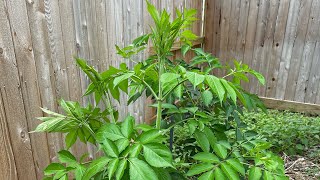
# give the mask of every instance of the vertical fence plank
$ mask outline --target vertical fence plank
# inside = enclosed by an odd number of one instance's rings
[[[25,6],[19,4],[19,2],[10,2],[2,0],[0,3],[0,16],[1,14],[0,22],[1,24],[0,33],[1,31],[0,40],[1,53],[0,58],[0,81],[1,99],[4,112],[6,118],[6,122],[3,122],[5,118],[1,118],[1,124],[6,123],[8,127],[9,134],[17,172],[18,179],[37,179],[36,171],[33,158],[33,154],[30,139],[28,132],[28,125],[25,110],[25,106],[22,95],[22,86],[20,80],[20,75],[16,58],[21,58],[23,55],[19,47],[16,53],[14,48],[22,44],[18,43],[24,41],[22,42],[26,43],[19,24],[23,23],[19,18],[26,14]],[[12,174],[12,169],[8,172],[15,178],[15,174]],[[23,49],[24,51],[28,51],[28,49]]]
[[[87,23],[85,9],[85,1],[83,0],[73,0],[73,16],[75,28],[76,53],[77,57],[88,60],[90,56],[89,55],[88,39],[87,28]],[[74,148],[77,157],[79,157],[84,154],[88,152],[87,146],[83,143],[78,140],[77,141]],[[79,75],[81,87],[81,94],[85,94],[86,88],[88,84],[88,80],[84,73],[80,71]],[[82,97],[82,105],[87,105],[89,101],[89,99],[86,95],[86,97]]]
[[[237,59],[242,61],[244,60],[244,56],[245,40],[247,27],[249,10],[250,5],[250,1],[248,0],[241,0],[240,8],[239,21],[237,29],[236,46],[236,51],[235,49]]]
[[[280,1],[279,7],[278,14],[275,27],[275,32],[270,56],[268,61],[269,61],[266,79],[266,97],[275,97],[276,93],[276,86],[278,79],[279,69],[281,57],[281,54],[284,43],[284,36],[286,29],[286,25],[287,21],[290,2],[289,0],[284,0],[286,1]]]
[[[9,130],[8,132],[7,119],[5,112],[1,91],[1,86],[0,88],[0,144],[1,142],[0,151],[0,162],[1,166],[0,171],[1,176],[11,180],[16,180],[18,179],[16,166],[15,163],[12,146],[11,144]],[[0,54],[0,61],[2,61],[2,58]],[[2,10],[1,6],[0,10]],[[0,23],[2,22],[0,19]],[[0,28],[0,32],[2,32],[1,30]]]
[[[263,51],[260,57],[260,61],[258,67],[259,72],[264,75],[267,80],[269,75],[268,73],[269,65],[271,64],[270,61],[270,52],[272,48],[275,31],[276,22],[278,15],[279,5],[280,1],[278,0],[271,0],[270,3],[267,18],[265,24],[266,22],[266,29],[264,38],[263,43]],[[258,86],[257,87],[257,94],[261,96],[265,96],[266,90],[266,86],[268,86],[268,84],[264,85],[260,85],[257,81]]]
[[[39,86],[39,93],[41,101],[41,104],[38,104],[39,108],[41,106],[48,109],[55,110],[56,108],[54,88],[52,82],[53,79],[52,74],[52,65],[50,59],[50,49],[48,41],[48,36],[43,4],[38,0],[37,0],[32,3],[27,5],[29,24],[33,50],[35,63],[37,72],[37,79]],[[61,137],[59,134],[47,134],[48,143],[48,147],[47,147],[43,147],[43,151],[46,151],[46,148],[49,150],[49,156],[50,160],[56,159],[56,152],[62,148]],[[46,166],[42,165],[42,169]],[[43,116],[43,114],[38,116]]]
[[[232,6],[231,11],[229,29],[228,36],[230,39],[228,42],[227,48],[228,54],[227,58],[229,62],[230,59],[230,63],[232,63],[232,59],[238,59],[238,55],[236,52],[236,46],[237,42],[236,40],[238,36],[238,29],[240,14],[240,5],[241,1],[239,0],[233,0],[232,2]]]
[[[300,1],[298,0],[294,0],[290,2],[290,6],[289,10],[287,23],[285,36],[284,38],[283,51],[282,49],[281,59],[279,67],[279,73],[277,79],[278,79],[277,83],[276,96],[277,99],[284,99],[285,92],[286,88],[286,84],[288,76],[288,72],[294,43],[296,35],[298,14],[299,13]]]
[[[37,74],[33,51],[33,45],[31,37],[26,6],[26,4],[22,1],[20,2],[14,1],[12,2],[7,2],[8,11],[9,17],[11,24],[11,29],[13,36],[13,42],[15,50],[16,60],[18,70],[19,74],[19,79],[21,87],[25,110],[28,128],[29,131],[35,129],[39,122],[35,121],[35,117],[43,116],[40,108],[41,104],[37,79]],[[43,167],[49,163],[49,154],[47,146],[47,139],[46,134],[34,133],[30,135],[33,157],[35,165],[35,169],[38,179],[42,178]],[[39,149],[38,147],[44,147],[43,149]]]
[[[310,11],[312,3],[313,0],[309,0],[307,1],[301,1],[301,5],[300,7],[298,20],[297,29],[295,40],[293,45],[292,54],[289,66],[290,68],[288,73],[288,77],[286,85],[285,95],[285,99],[293,99],[294,101],[295,91],[296,87],[297,89],[297,81],[299,73],[299,67],[301,62],[301,58],[303,53],[303,48],[305,41],[308,24],[308,20],[310,15]]]
[[[249,64],[251,65],[251,61],[253,58],[254,47],[255,43],[255,39],[257,24],[258,15],[259,9],[259,5],[260,1],[258,0],[252,0],[251,2],[250,0],[250,5],[248,17],[248,22],[246,32],[245,42],[244,55],[244,63]],[[249,90],[250,88],[249,83],[245,83],[247,84],[244,84],[244,89]]]
[[[253,58],[251,64],[251,68],[255,70],[259,71],[259,67],[261,62],[261,55],[263,54],[264,46],[264,41],[266,34],[266,24],[268,12],[269,11],[270,1],[266,1],[262,0],[259,4],[259,9],[257,22],[257,26],[255,32],[255,42],[253,52]],[[251,85],[250,86],[250,92],[253,93],[257,93],[258,87],[258,81],[254,78],[250,78]]]
[[[307,28],[306,37],[304,45],[300,47],[304,49],[303,50],[300,62],[300,67],[298,67],[300,70],[296,72],[298,78],[297,80],[297,84],[295,89],[295,93],[294,100],[296,101],[303,102],[305,101],[305,97],[307,90],[307,85],[311,68],[313,56],[316,44],[317,37],[319,30],[320,25],[318,20],[319,16],[320,8],[320,1],[318,0],[313,0],[313,2],[311,8],[310,16],[308,20],[308,24]],[[306,18],[305,21],[307,21]]]
[[[320,88],[320,76],[319,72],[320,62],[320,42],[319,40],[316,44],[314,51],[313,62],[312,60],[311,68],[308,81],[307,90],[305,98],[305,102],[314,103],[320,104],[320,92],[319,94]],[[320,19],[319,17],[318,21]]]

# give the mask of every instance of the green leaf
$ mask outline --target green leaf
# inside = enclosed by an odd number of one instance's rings
[[[261,176],[262,176],[262,172],[260,168],[258,167],[251,167],[249,170],[249,178],[247,179],[252,180],[260,180]]]
[[[263,174],[263,179],[266,180],[273,180],[274,179],[272,173],[270,173],[270,172],[265,170]]]
[[[233,101],[235,105],[236,104],[237,96],[237,95],[234,89],[229,84],[226,80],[222,79],[220,79],[222,83],[226,89],[226,90]]]
[[[139,124],[135,126],[135,130],[136,129],[144,131],[148,131],[154,128],[149,125],[145,124]]]
[[[109,140],[115,141],[119,139],[125,138],[123,134],[122,134],[120,129],[118,125],[110,123],[106,123],[105,125],[100,128],[99,129],[96,134],[96,138],[97,142],[101,142],[101,143],[105,141],[107,139],[111,139]]]
[[[58,157],[61,163],[70,163],[74,164],[72,163],[77,163],[76,159],[69,151],[65,150],[62,150],[58,152]]]
[[[190,134],[193,134],[195,131],[198,124],[197,121],[196,121],[192,119],[193,120],[189,120],[187,124],[188,124],[188,126]]]
[[[227,156],[227,149],[223,146],[220,144],[216,143],[213,148],[215,153],[221,158],[225,159]]]
[[[115,142],[116,147],[117,146],[119,153],[120,153],[128,147],[130,143],[128,139],[124,138],[123,139],[119,139],[116,141]]]
[[[76,142],[78,134],[78,131],[76,130],[72,131],[70,131],[66,136],[65,141],[67,149],[68,149]]]
[[[201,152],[193,156],[193,159],[198,160],[203,162],[214,163],[218,163],[220,162],[219,158],[215,155],[211,153],[207,152]]]
[[[182,55],[185,56],[187,52],[191,49],[191,46],[190,46],[186,44],[182,46],[181,49]]]
[[[156,8],[148,1],[146,1],[147,3],[147,8],[149,13],[153,19],[155,23],[155,24],[159,26],[159,21],[160,17],[158,12]]]
[[[211,146],[213,148],[217,141],[217,139],[215,135],[214,134],[211,129],[206,126],[205,125],[204,129],[203,129],[206,136],[209,142],[209,143]]]
[[[170,151],[167,146],[164,145],[159,143],[149,143],[151,144],[147,144],[143,145],[144,156],[146,160],[151,166],[156,167],[173,167],[172,164],[172,155]]]
[[[144,161],[140,160],[137,158],[129,158],[130,167],[129,170],[130,175],[130,179],[135,180],[158,180],[157,176],[153,169],[146,163]]]
[[[148,43],[148,40],[150,36],[150,34],[147,34],[140,36],[133,40],[133,42],[132,42],[135,47],[137,47],[145,45]]]
[[[109,180],[112,179],[113,175],[116,171],[118,167],[119,159],[117,158],[113,159],[109,162],[109,163],[107,167],[108,174]]]
[[[233,170],[231,166],[230,166],[226,163],[222,163],[221,166],[221,168],[224,173],[229,179],[234,180],[240,180],[240,178],[238,174]]]
[[[202,163],[200,164],[199,164],[192,166],[189,170],[186,175],[188,176],[192,176],[208,171],[213,169],[214,167],[215,166],[209,163]]]
[[[228,159],[226,162],[234,169],[238,172],[244,176],[245,174],[245,169],[243,165],[239,160],[235,159]]]
[[[134,73],[132,72],[128,72],[115,78],[113,82],[114,87],[118,85],[118,84],[134,75]]]
[[[75,179],[77,180],[81,180],[81,179],[83,176],[86,170],[86,168],[82,165],[78,165],[75,170]]]
[[[209,106],[211,103],[213,99],[213,94],[210,92],[212,91],[206,90],[205,91],[201,93],[202,100],[205,106]]]
[[[104,169],[105,169],[106,166],[110,160],[109,158],[105,157],[101,157],[97,159],[92,161],[85,172],[82,178],[82,180],[87,180],[89,179]]]
[[[214,180],[214,174],[212,169],[211,171],[209,171],[201,175],[198,179],[199,180]]]
[[[162,83],[167,83],[175,80],[179,80],[178,79],[180,76],[180,74],[172,73],[165,73],[161,75],[160,80]]]
[[[167,103],[162,103],[162,108],[165,109],[177,109],[177,107],[175,105]],[[156,107],[159,105],[157,104],[154,104],[150,105],[150,107]]]
[[[61,171],[65,171],[66,169],[62,164],[58,163],[52,163],[50,164],[46,167],[44,171],[44,175],[51,175]]]
[[[187,71],[186,74],[187,79],[191,82],[194,86],[195,87],[203,82],[205,78],[205,76],[194,72]]]
[[[130,149],[130,157],[137,157],[139,154],[142,148],[142,145],[140,144],[135,144],[131,146]]]
[[[203,151],[208,152],[209,152],[210,148],[210,145],[208,140],[205,134],[202,132],[198,130],[196,130],[194,135],[197,141],[197,142]]]
[[[130,138],[132,133],[133,133],[134,128],[133,130],[135,120],[134,117],[130,116],[128,116],[121,124],[121,131],[123,135],[127,138]]]
[[[216,180],[227,180],[227,179],[224,174],[222,170],[218,167],[216,167],[214,171],[214,176]]]
[[[55,116],[58,117],[65,117],[65,116],[57,113],[49,110],[47,109],[41,108],[42,111],[49,115]]]
[[[119,153],[118,149],[117,148],[117,147],[114,142],[108,139],[105,139],[105,140],[101,145],[104,150],[104,151],[108,156],[113,157],[118,157]]]
[[[118,167],[115,174],[116,180],[120,180],[122,177],[126,168],[127,168],[127,162],[129,162],[125,159],[121,159],[123,160],[119,160],[121,161],[119,162]]]
[[[261,84],[265,85],[265,79],[263,75],[253,70],[248,71],[255,76],[259,81]]]
[[[64,128],[68,126],[68,124],[66,120],[65,122],[65,118],[59,117],[56,118],[51,120],[45,121],[38,125],[34,131],[32,132],[61,132]]]
[[[157,138],[161,136],[161,132],[157,129],[152,129],[154,130],[150,130],[142,133],[142,135],[141,133],[137,139],[139,141],[143,144],[145,144],[149,143],[153,141]]]
[[[219,79],[217,77],[210,75],[206,75],[206,80],[208,85],[211,89],[213,92],[217,93],[218,97],[220,101],[221,102],[222,102],[224,98],[225,90]]]

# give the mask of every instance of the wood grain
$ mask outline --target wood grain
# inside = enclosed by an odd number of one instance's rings
[[[282,100],[271,98],[260,97],[260,98],[263,102],[267,108],[282,110],[286,110],[295,112],[299,112],[314,115],[320,115],[320,105],[316,104],[304,103],[294,101]]]

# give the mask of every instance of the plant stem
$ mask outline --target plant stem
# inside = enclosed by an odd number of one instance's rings
[[[110,119],[111,123],[115,123],[115,118],[113,112],[113,107],[112,107],[110,98],[108,92],[105,92],[104,94],[106,98],[106,105],[108,110],[110,114]]]
[[[144,84],[147,86],[147,87],[151,92],[156,99],[159,97],[157,95],[147,82],[135,75],[132,76],[138,79]]]
[[[158,55],[159,65],[159,73],[158,71],[159,81],[158,95],[157,102],[157,110],[156,127],[158,129],[160,129],[162,114],[162,100],[163,102],[162,95],[162,82],[160,81],[162,73],[163,73],[163,62],[162,58]]]
[[[162,98],[163,101],[175,88],[176,88],[181,84],[187,80],[188,79],[184,79],[176,85],[167,92]]]

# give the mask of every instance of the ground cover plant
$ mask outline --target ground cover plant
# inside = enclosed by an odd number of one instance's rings
[[[307,116],[303,114],[299,113],[294,113],[287,111],[269,110],[269,113],[254,113],[250,112],[244,113],[242,120],[248,125],[245,129],[255,131],[261,135],[273,144],[272,150],[277,153],[284,152],[289,155],[303,154],[309,149],[316,146],[320,146],[320,118],[318,117]]]
[[[91,81],[84,95],[92,95],[96,103],[83,107],[77,102],[60,100],[60,105],[65,113],[61,114],[45,109],[42,110],[50,116],[38,118],[43,122],[35,129],[35,132],[61,132],[66,134],[65,141],[67,149],[60,151],[58,155],[60,162],[51,163],[44,171],[46,179],[68,179],[71,173],[76,180],[101,179],[132,179],[136,180],[177,179],[200,179],[204,180],[213,179],[285,179],[283,162],[280,157],[268,150],[272,144],[250,132],[243,132],[241,128],[245,126],[240,117],[243,113],[243,107],[249,111],[260,109],[264,110],[264,106],[256,95],[252,95],[241,88],[241,81],[248,81],[248,75],[255,76],[263,85],[265,81],[262,75],[251,69],[245,64],[235,61],[232,66],[220,64],[219,59],[204,51],[200,48],[192,48],[191,41],[197,38],[188,28],[195,20],[196,10],[177,11],[176,19],[171,20],[170,16],[165,10],[159,11],[147,1],[147,8],[154,22],[150,33],[138,37],[127,47],[116,47],[118,55],[135,63],[134,68],[128,68],[124,62],[118,67],[109,67],[106,71],[98,72],[83,59],[75,59],[78,65]],[[120,92],[128,93],[128,102],[119,102],[123,105],[130,104],[145,94],[153,99],[155,103],[149,106],[158,108],[154,125],[136,124],[134,117],[129,115],[124,119],[119,119],[118,112],[112,104],[111,98],[119,101]],[[85,143],[91,143],[97,146],[104,155],[91,161],[83,161],[84,158],[76,159],[69,150],[77,139]],[[191,62],[187,63],[182,59],[172,59],[171,49],[175,41],[183,42],[181,49],[183,56],[189,51],[194,51],[195,55]],[[144,50],[150,42],[155,53],[146,59],[135,59],[134,55]],[[181,126],[187,126],[188,139],[174,140],[174,131],[179,131]],[[218,68],[226,70],[227,74],[223,77],[217,77],[212,72]],[[189,146],[181,151],[174,148],[173,144],[177,146]],[[220,116],[224,117],[223,121],[219,120]]]

